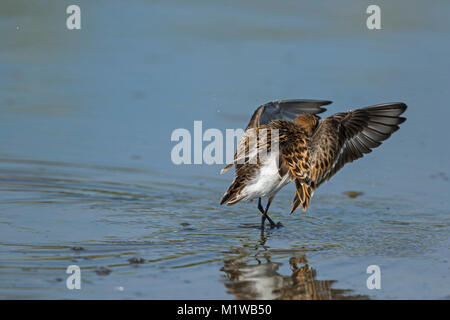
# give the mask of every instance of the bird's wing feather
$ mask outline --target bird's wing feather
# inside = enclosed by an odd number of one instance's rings
[[[311,159],[311,178],[316,187],[329,179],[340,169],[346,164],[360,158],[365,154],[370,153],[372,149],[377,147],[393,133],[399,129],[398,125],[404,122],[407,119],[399,116],[406,110],[407,106],[403,103],[388,103],[359,109],[343,113],[339,113],[324,119],[320,124],[310,141]]]
[[[254,128],[262,125],[266,125],[275,120],[288,120],[293,121],[298,116],[305,113],[314,114],[318,114],[327,110],[321,106],[332,104],[332,101],[322,100],[294,99],[290,100],[281,100],[269,102],[258,107],[255,111],[246,129],[250,128]]]

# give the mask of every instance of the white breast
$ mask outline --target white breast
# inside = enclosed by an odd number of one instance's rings
[[[278,158],[274,152],[261,167],[258,173],[252,181],[251,179],[243,189],[241,193],[246,200],[251,200],[262,197],[269,197],[273,196],[284,186],[290,182],[288,173],[281,179],[278,173],[278,163],[277,165]]]

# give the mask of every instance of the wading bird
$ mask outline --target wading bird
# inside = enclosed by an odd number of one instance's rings
[[[399,129],[399,125],[407,119],[399,116],[408,108],[404,103],[386,103],[335,114],[320,121],[318,114],[327,110],[321,106],[329,105],[332,101],[318,100],[281,100],[264,104],[255,111],[244,133],[239,142],[233,162],[221,170],[222,174],[235,165],[235,179],[221,199],[220,204],[232,205],[242,200],[250,200],[258,199],[258,208],[262,215],[261,229],[264,229],[265,219],[269,221],[272,228],[282,224],[275,224],[268,214],[269,207],[277,192],[289,182],[295,182],[296,191],[292,204],[291,214],[300,206],[305,211],[314,192],[322,183],[328,180],[347,163],[362,157],[377,147],[394,132]],[[268,198],[267,204],[264,210],[260,198]]]

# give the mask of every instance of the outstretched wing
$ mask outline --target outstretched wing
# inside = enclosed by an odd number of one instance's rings
[[[327,110],[321,106],[332,104],[332,101],[322,100],[296,99],[290,100],[281,100],[269,102],[257,108],[252,116],[252,117],[246,128],[246,134],[250,128],[257,128],[261,126],[270,124],[273,120],[285,120],[292,121],[299,115],[305,113],[314,114],[318,114]],[[238,149],[234,157],[234,162],[228,165],[221,170],[221,175],[230,169],[239,157],[239,154],[247,152],[247,150],[241,148],[245,145],[243,141],[246,135],[245,133],[238,145]]]
[[[286,120],[293,121],[298,116],[303,113],[318,114],[327,110],[321,106],[332,104],[332,101],[322,100],[294,99],[290,100],[281,100],[269,102],[257,108],[254,113],[246,129],[258,127],[259,126],[268,124],[275,120]]]
[[[399,116],[408,108],[405,103],[388,103],[359,109],[343,113],[339,113],[324,119],[320,124],[310,141],[311,159],[311,181],[314,187],[318,186],[329,179],[340,169],[346,164],[355,160],[370,152],[381,144],[381,142],[389,138],[391,134],[399,129],[399,125],[407,119]]]

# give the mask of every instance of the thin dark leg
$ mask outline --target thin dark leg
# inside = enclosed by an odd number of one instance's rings
[[[258,208],[262,214],[261,223],[261,230],[264,230],[265,221],[266,219],[269,221],[271,228],[278,227],[282,226],[280,222],[276,223],[268,216],[268,211],[270,206],[273,199],[273,197],[272,197],[270,198],[269,198],[265,209],[263,209],[261,202],[261,198],[258,199]]]
[[[261,202],[261,198],[258,198],[258,208],[262,215],[261,222],[260,230],[264,230],[265,222],[265,221],[267,217],[267,214],[266,216],[265,211],[262,206]]]
[[[282,225],[280,223],[276,224],[274,222],[268,215],[268,210],[270,206],[273,199],[273,197],[269,198],[265,209],[264,214],[263,216],[268,219],[269,222],[271,227],[272,228],[277,227]]]
[[[262,206],[261,202],[261,198],[258,198],[258,208],[261,213],[264,214],[264,212],[265,212],[263,207]]]

